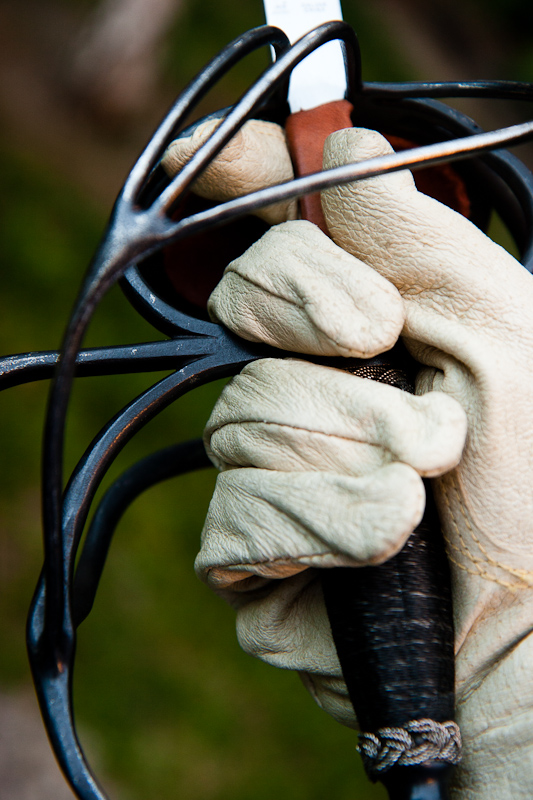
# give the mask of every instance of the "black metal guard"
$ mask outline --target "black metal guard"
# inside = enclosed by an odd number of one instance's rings
[[[42,714],[58,761],[76,796],[85,800],[106,800],[91,771],[77,737],[72,704],[72,683],[77,627],[89,613],[114,529],[123,510],[139,493],[160,480],[209,465],[200,442],[185,443],[156,454],[132,468],[111,487],[95,515],[74,576],[74,560],[96,489],[119,450],[145,423],[188,390],[217,378],[234,374],[252,360],[279,352],[239,340],[220,326],[189,315],[158,295],[143,267],[146,258],[178,239],[212,228],[278,200],[313,192],[334,185],[397,170],[469,158],[474,154],[533,138],[533,122],[483,135],[473,121],[429,97],[473,97],[533,100],[533,87],[529,84],[495,81],[464,83],[360,83],[358,41],[350,26],[337,22],[321,26],[291,47],[283,32],[267,26],[250,31],[230,44],[186,87],[134,166],[118,198],[100,248],[86,276],[67,329],[61,352],[33,353],[6,357],[0,361],[0,388],[55,376],[50,393],[43,457],[44,566],[31,606],[28,624],[28,651]],[[403,136],[413,129],[425,147],[313,175],[199,212],[176,222],[168,217],[197,177],[248,118],[255,116],[282,121],[287,113],[285,94],[291,70],[309,53],[332,38],[343,41],[358,123],[377,128],[384,119]],[[157,370],[175,370],[118,413],[98,434],[80,460],[63,492],[62,462],[65,418],[73,377]],[[270,44],[278,57],[234,107],[223,112],[221,124],[180,173],[171,181],[163,177],[157,165],[167,145],[178,133],[190,111],[225,72],[249,52]],[[516,158],[500,150],[475,159],[464,171],[466,183],[482,185],[482,192],[508,224],[521,251],[524,267],[533,272],[533,176]],[[107,290],[119,279],[136,308],[170,339],[124,347],[80,350],[84,333],[96,307]]]

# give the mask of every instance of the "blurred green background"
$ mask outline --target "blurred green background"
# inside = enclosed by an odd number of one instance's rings
[[[75,689],[77,717],[88,749],[113,787],[113,796],[128,799],[243,800],[247,798],[379,798],[385,795],[364,779],[352,733],[337,726],[309,700],[296,675],[276,671],[242,654],[235,642],[233,612],[198,582],[191,568],[215,476],[212,471],[175,479],[144,494],[120,523],[93,613],[80,630]],[[263,21],[260,0],[230,3],[213,0],[154,0],[148,13],[137,0],[1,0],[0,5],[0,255],[0,353],[56,348],[82,275],[98,241],[116,193],[142,145],[178,91],[217,50],[241,32]],[[344,15],[360,35],[366,80],[484,78],[533,79],[533,14],[530,0],[465,0],[461,3],[382,0],[365,4],[344,0]],[[35,383],[0,394],[1,481],[0,486],[0,690],[17,695],[30,685],[24,642],[25,617],[41,562],[39,479],[40,441],[47,386]],[[71,469],[92,437],[113,414],[160,375],[78,380],[70,419],[66,464]],[[199,435],[221,386],[212,384],[179,401],[139,434],[120,456],[106,484],[139,458],[171,443]],[[131,308],[117,288],[103,303],[90,330],[90,344],[116,344],[150,340],[159,336]],[[236,69],[199,109],[200,113],[232,103],[267,62],[263,53]],[[487,126],[508,123],[524,116],[524,109],[471,103],[467,109]]]

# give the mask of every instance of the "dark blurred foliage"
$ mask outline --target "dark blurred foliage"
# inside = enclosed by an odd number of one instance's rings
[[[215,475],[208,472],[173,480],[138,499],[119,527],[93,614],[81,629],[76,677],[76,709],[84,738],[104,769],[132,800],[181,797],[192,800],[286,797],[306,799],[383,797],[381,791],[365,782],[354,749],[354,735],[334,724],[310,702],[295,675],[279,672],[243,655],[235,642],[232,611],[199,584],[191,568]],[[151,88],[139,103],[119,112],[73,79],[78,44],[95,23],[95,0],[3,0],[0,4],[0,265],[0,352],[5,353],[56,347],[84,270],[96,246],[113,199],[141,147],[181,87],[229,40],[263,20],[260,0],[229,4],[216,0],[178,0],[171,23],[147,53]],[[360,35],[365,79],[384,80],[417,78],[490,77],[533,79],[532,6],[519,0],[465,0],[461,3],[382,0],[367,4],[344,1],[345,16]],[[30,681],[24,650],[24,619],[40,566],[39,449],[47,386],[38,383],[13,389],[0,396],[0,564],[1,630],[0,683],[14,691]],[[68,429],[67,467],[71,469],[99,427],[159,375],[78,380]],[[149,425],[121,454],[106,485],[125,467],[166,444],[199,435],[221,386],[197,389]],[[89,343],[106,344],[145,341],[158,337],[115,288],[101,306],[89,335]],[[269,60],[262,52],[239,66],[198,110],[200,114],[235,101]],[[512,120],[499,112],[486,115],[499,125]]]

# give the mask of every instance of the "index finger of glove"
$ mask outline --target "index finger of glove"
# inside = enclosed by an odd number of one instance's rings
[[[423,482],[414,470],[403,464],[388,464],[370,476],[356,478],[324,472],[282,472],[252,468],[235,469],[219,474],[202,533],[202,546],[194,566],[199,576],[217,590],[230,588],[234,591],[246,591],[264,586],[264,581],[256,582],[253,578],[279,579],[296,574],[309,567],[353,566],[382,563],[398,552],[422,518],[425,498]]]
[[[521,328],[530,315],[527,299],[531,300],[530,277],[517,261],[460,214],[416,190],[411,174],[406,171],[328,189],[322,193],[322,201],[329,230],[336,243],[372,267],[396,286],[406,302],[407,314],[405,334],[438,347],[444,346],[443,331],[428,320],[438,315],[449,322],[459,321],[463,334],[456,332],[455,353],[460,355],[465,325],[474,334],[485,328],[484,333],[497,339],[502,326]],[[324,169],[392,152],[389,144],[376,132],[360,129],[348,129],[332,134],[325,143]],[[445,338],[447,351],[454,338],[453,325],[447,324]]]
[[[205,431],[206,445],[211,458],[220,467],[250,466],[288,471],[325,470],[354,476],[369,473],[387,463],[395,461],[407,464],[424,476],[438,475],[456,466],[460,459],[466,433],[466,417],[460,405],[443,393],[433,392],[417,397],[393,387],[356,376],[344,371],[293,359],[267,359],[250,364],[226,386],[211,415]]]
[[[279,225],[269,230],[240,257],[228,265],[221,281],[209,298],[208,309],[213,318],[222,322],[236,334],[253,341],[261,341],[286,350],[318,355],[364,357],[375,355],[391,348],[399,337],[404,321],[404,306],[398,291],[375,271],[334,244],[318,227],[304,220],[296,220]]]
[[[249,120],[237,132],[230,141],[194,182],[193,189],[200,196],[213,200],[228,200],[279,183],[293,179],[294,175],[283,129],[277,124],[260,120]],[[198,124],[190,136],[180,137],[170,144],[162,160],[162,165],[171,177],[179,172],[216,129],[220,123],[221,119],[210,119]],[[297,201],[292,199],[258,210],[256,214],[270,224],[276,224],[289,219],[295,219],[297,215]]]

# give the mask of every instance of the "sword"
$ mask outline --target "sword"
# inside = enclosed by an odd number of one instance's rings
[[[332,631],[348,691],[361,728],[358,745],[370,779],[383,781],[391,798],[445,798],[452,764],[460,759],[460,733],[454,721],[454,656],[449,577],[438,518],[426,483],[428,502],[424,519],[399,555],[382,566],[358,569],[342,568],[323,570],[322,584]],[[347,85],[341,42],[333,41],[317,49],[292,71],[288,95],[291,114],[286,121],[286,136],[297,176],[321,171],[325,138],[337,129],[352,127],[352,104],[346,99]],[[283,29],[292,43],[319,24],[343,18],[339,0],[323,0],[313,3],[302,0],[264,0],[267,23]],[[318,193],[300,198],[301,215],[328,233]],[[408,390],[403,372],[385,363],[376,378]],[[368,378],[368,367],[349,368],[350,372]],[[439,734],[445,743],[441,751],[431,745]]]

